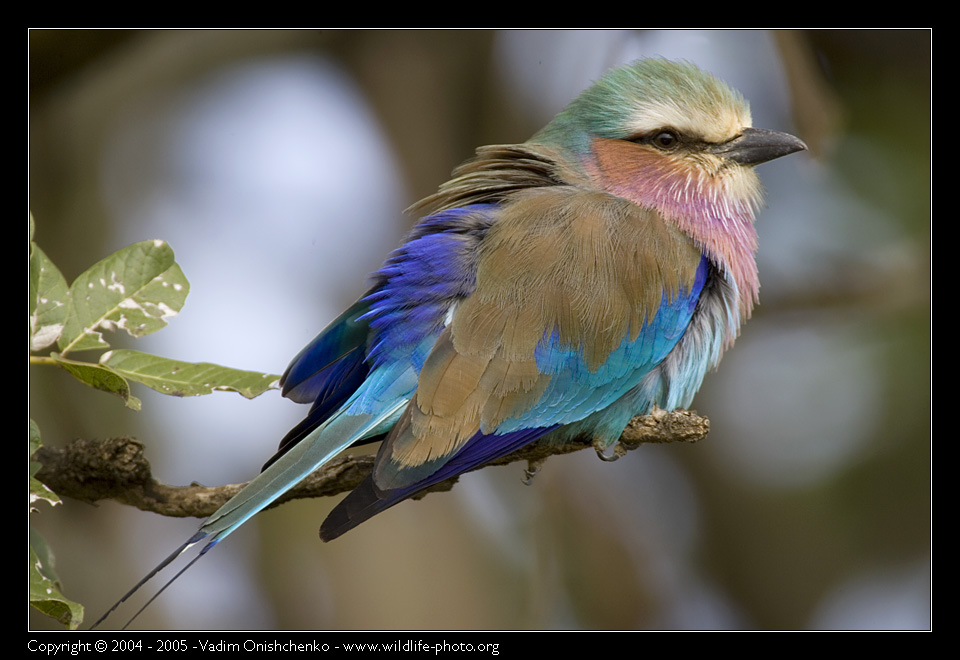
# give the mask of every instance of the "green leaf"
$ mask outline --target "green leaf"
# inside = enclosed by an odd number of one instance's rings
[[[162,393],[178,396],[195,396],[208,394],[214,391],[235,391],[247,398],[253,398],[270,389],[278,389],[280,376],[228,368],[209,363],[192,363],[179,361],[130,350],[114,350],[101,356],[100,363],[128,379],[145,385]]]
[[[30,455],[31,457],[42,445],[40,432],[38,426],[34,420],[30,419],[29,435]]]
[[[31,529],[31,543],[29,559],[30,603],[35,608],[73,630],[78,628],[83,619],[84,609],[81,605],[68,599],[62,595],[60,582],[54,569],[52,553],[43,538]]]
[[[37,462],[31,461],[30,465],[31,475],[29,480],[30,484],[30,508],[33,509],[33,504],[39,501],[45,501],[52,505],[56,505],[61,503],[60,498],[44,484],[33,476],[40,469],[41,464]]]
[[[37,351],[52,345],[58,340],[62,333],[69,309],[69,288],[67,282],[55,265],[35,243],[31,243],[30,266],[30,351]]]
[[[34,477],[43,465],[36,461],[31,460],[29,464],[30,499],[29,504],[31,511],[35,502],[40,501],[46,501],[51,505],[56,505],[61,503],[60,498],[44,484]],[[35,421],[30,419],[30,457],[32,458],[36,451],[42,446],[39,429]]]
[[[134,337],[140,337],[156,331],[165,326],[169,318],[177,314],[182,308],[189,290],[189,284],[179,267],[175,264],[173,251],[166,242],[158,240],[141,241],[118,251],[97,263],[77,278],[70,287],[70,311],[58,344],[64,354],[75,351],[110,347],[102,338],[102,331],[122,329]]]
[[[108,368],[95,364],[70,360],[55,353],[51,355],[57,365],[68,372],[81,382],[93,388],[113,394],[120,397],[128,408],[135,410],[140,410],[141,406],[140,400],[131,394],[129,384],[123,377]]]

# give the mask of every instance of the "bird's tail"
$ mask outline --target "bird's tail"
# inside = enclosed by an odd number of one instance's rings
[[[124,629],[165,590],[189,568],[218,543],[306,477],[353,443],[371,433],[396,411],[389,410],[379,415],[357,415],[337,414],[280,457],[205,521],[194,535],[152,570],[90,627],[95,629],[116,609],[189,548],[206,539],[206,545],[185,567],[180,570],[125,624]]]
[[[122,604],[150,580],[178,557],[191,546],[203,539],[203,535],[199,532],[155,567],[108,610],[102,615],[91,625],[90,630],[97,628],[102,622]],[[147,606],[145,605],[124,627],[128,626],[133,620]],[[168,583],[161,591],[170,584]],[[192,560],[188,566],[192,565]]]

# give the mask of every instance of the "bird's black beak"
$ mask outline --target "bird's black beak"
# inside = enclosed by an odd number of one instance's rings
[[[757,165],[793,153],[808,149],[803,141],[790,134],[766,129],[745,128],[741,135],[725,143],[717,145],[711,150],[714,154],[744,165]]]

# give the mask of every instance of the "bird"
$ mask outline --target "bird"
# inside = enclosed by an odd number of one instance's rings
[[[555,443],[586,436],[601,448],[613,445],[632,416],[689,407],[708,370],[715,368],[758,302],[757,233],[753,223],[764,193],[754,166],[806,149],[804,142],[788,133],[753,127],[749,105],[739,92],[690,62],[651,57],[608,71],[525,143],[483,146],[431,195],[407,209],[418,220],[402,243],[372,276],[369,290],[296,355],[280,381],[283,396],[312,406],[304,420],[291,430],[258,476],[205,521],[194,534],[114,605],[95,626],[189,547],[203,543],[201,552],[160,589],[144,608],[203,555],[296,484],[353,444],[380,441],[372,472],[332,510],[319,529],[322,541],[329,541],[430,486],[483,465],[533,442]]]

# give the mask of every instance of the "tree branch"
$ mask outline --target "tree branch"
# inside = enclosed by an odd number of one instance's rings
[[[172,517],[208,517],[247,484],[231,484],[215,487],[197,486],[173,486],[162,484],[152,478],[150,465],[143,456],[143,445],[133,438],[121,437],[103,440],[76,440],[65,448],[42,447],[33,456],[44,466],[36,476],[57,494],[92,503],[104,499],[112,499],[144,510]],[[697,442],[709,433],[709,420],[690,411],[667,412],[657,409],[650,415],[636,417],[628,424],[610,456],[600,454],[602,448],[595,447],[604,460],[614,460],[644,443]],[[352,490],[370,473],[374,457],[345,455],[316,471],[279,499],[272,506],[295,499],[329,496]],[[517,461],[527,461],[529,476],[550,456],[570,453],[594,446],[589,438],[557,445],[532,444],[487,465],[504,465]],[[420,493],[450,490],[458,478],[452,478]]]

